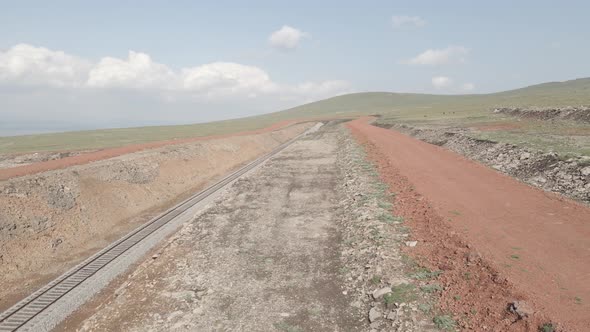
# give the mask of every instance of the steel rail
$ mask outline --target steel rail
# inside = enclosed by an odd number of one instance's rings
[[[199,192],[135,229],[129,233],[93,255],[41,288],[0,314],[0,331],[17,331],[56,303],[64,296],[83,283],[89,278],[107,267],[112,262],[158,230],[195,205],[232,182],[281,151],[301,137],[318,129],[319,124],[290,140],[280,145],[267,154],[260,157],[220,180],[203,191]]]

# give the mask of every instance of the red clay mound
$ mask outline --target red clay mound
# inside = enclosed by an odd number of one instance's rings
[[[569,200],[529,186],[443,148],[423,142],[397,132],[367,124],[368,118],[351,121],[348,126],[357,137],[374,148],[381,159],[382,170],[396,170],[389,176],[390,184],[397,185],[392,179],[402,176],[432,205],[417,204],[412,212],[414,216],[436,214],[443,228],[449,228],[451,237],[456,236],[468,243],[474,253],[474,261],[480,255],[490,265],[490,273],[498,272],[526,301],[539,315],[548,317],[566,331],[590,331],[590,208]],[[424,226],[432,233],[436,233],[437,222]],[[437,243],[437,239],[426,238],[421,241]],[[535,331],[536,326],[526,326],[527,330]],[[515,324],[515,328],[520,331],[523,325]],[[412,207],[404,206],[405,211],[411,211]]]
[[[233,136],[241,136],[257,134],[274,131],[296,123],[296,121],[282,121],[265,128],[255,130],[229,134],[199,137],[183,139],[151,142],[142,144],[137,144],[114,148],[110,148],[55,160],[51,160],[12,168],[0,169],[0,181],[16,177],[69,167],[75,165],[79,165],[110,158],[147,149],[157,148],[169,145],[206,140],[215,139]]]

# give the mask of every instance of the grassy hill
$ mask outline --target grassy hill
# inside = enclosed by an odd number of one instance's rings
[[[486,115],[491,108],[502,106],[573,106],[590,104],[590,78],[584,78],[570,81],[545,83],[514,90],[489,94],[451,95],[442,95],[378,92],[356,93],[332,98],[300,106],[282,112],[276,113],[287,117],[304,116],[313,116],[339,114],[371,114],[376,113],[391,117],[410,119],[419,119],[425,115],[434,116],[442,112],[455,112],[456,117]]]
[[[317,117],[352,116],[372,114],[380,114],[384,116],[382,121],[402,121],[410,123],[451,124],[493,120],[489,110],[498,106],[551,106],[590,105],[590,77],[571,81],[546,83],[509,91],[490,94],[452,95],[442,95],[378,92],[357,93],[340,96],[300,106],[287,110],[254,117],[201,124],[170,126],[160,126],[84,131],[10,137],[0,137],[0,154],[40,151],[54,151],[96,149],[144,142],[220,134],[261,128],[281,120]]]

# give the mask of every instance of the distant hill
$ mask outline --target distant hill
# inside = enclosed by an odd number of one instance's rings
[[[590,77],[562,82],[550,82],[513,90],[488,94],[442,95],[403,93],[377,92],[356,93],[339,96],[299,106],[291,109],[276,113],[282,117],[323,116],[323,115],[359,113],[363,114],[399,112],[404,115],[408,112],[417,111],[421,114],[431,111],[477,111],[486,110],[498,106],[567,106],[590,105]]]
[[[0,137],[0,154],[39,151],[55,151],[96,149],[162,140],[220,134],[261,128],[278,121],[292,119],[379,114],[385,115],[389,119],[402,119],[408,121],[425,118],[436,120],[442,113],[448,120],[450,112],[452,117],[463,118],[485,117],[491,108],[499,106],[551,106],[590,105],[590,77],[568,81],[545,83],[514,90],[489,94],[449,95],[379,92],[354,93],[331,98],[303,105],[286,110],[258,116],[201,124],[170,126],[160,126],[82,131],[9,137]]]

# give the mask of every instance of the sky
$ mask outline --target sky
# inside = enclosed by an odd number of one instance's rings
[[[590,1],[303,1],[117,1],[26,1],[0,1],[0,136],[70,130],[202,122],[267,113],[350,92],[379,91],[455,94],[496,92],[549,81],[560,81],[590,76]]]

